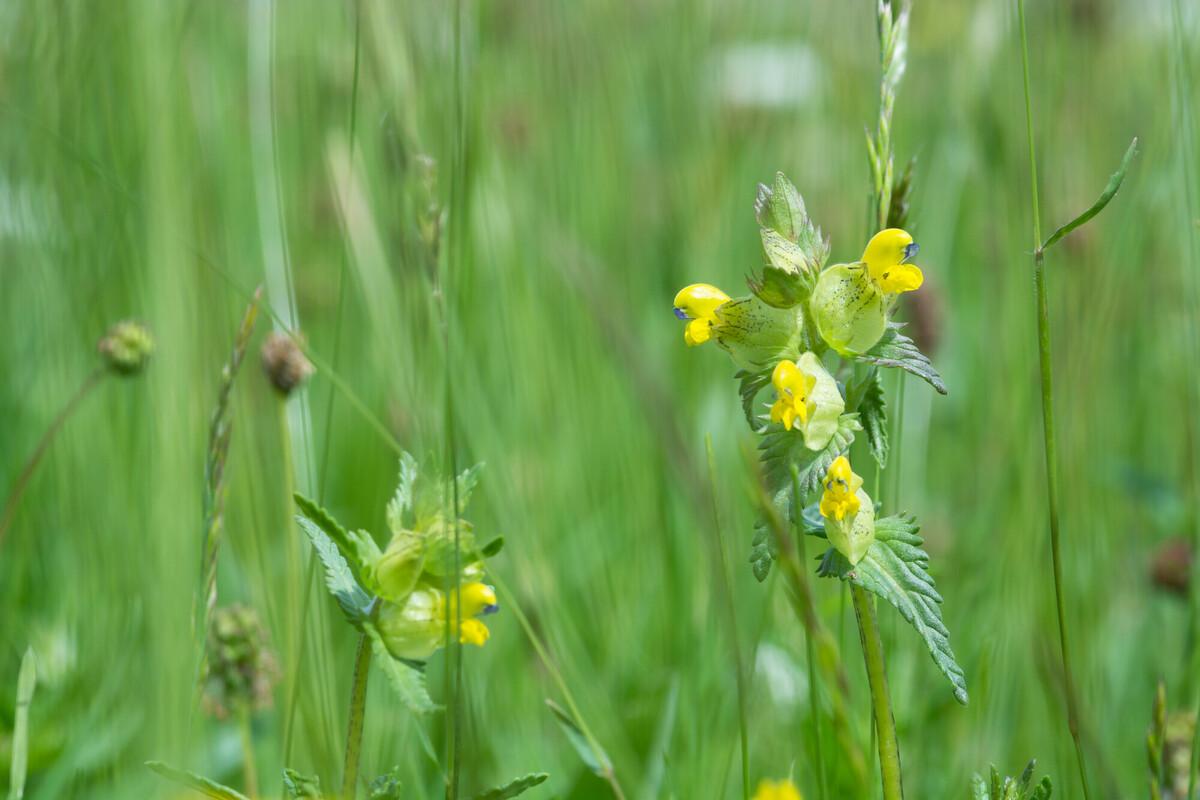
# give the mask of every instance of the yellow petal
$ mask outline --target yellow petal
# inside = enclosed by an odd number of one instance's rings
[[[800,371],[795,363],[786,359],[777,364],[772,373],[772,382],[776,390],[781,396],[793,387],[796,380],[800,375]]]
[[[770,415],[771,421],[774,423],[781,423],[783,419],[783,413],[787,405],[785,398],[781,397],[771,406]]]
[[[730,297],[716,287],[708,284],[692,284],[679,291],[674,300],[674,306],[683,311],[690,319],[712,319],[714,311],[720,306],[730,301]]]
[[[866,263],[872,278],[879,280],[883,272],[891,267],[902,263],[908,255],[908,247],[913,244],[913,237],[906,231],[895,228],[890,228],[875,234],[868,243],[862,257],[862,261]]]
[[[685,328],[685,341],[688,346],[696,346],[702,344],[710,339],[712,322],[708,319],[702,318],[698,318],[690,321]]]
[[[467,619],[462,622],[460,633],[460,641],[464,644],[471,644],[477,646],[483,646],[489,638],[490,633],[487,627],[480,621],[476,619]]]
[[[913,291],[919,288],[923,282],[923,274],[919,267],[913,264],[897,264],[884,270],[878,279],[879,285],[884,292],[891,294]]]
[[[492,587],[480,582],[472,582],[464,585],[461,590],[462,600],[462,617],[473,617],[489,610],[493,610],[497,603],[497,599],[495,591]]]

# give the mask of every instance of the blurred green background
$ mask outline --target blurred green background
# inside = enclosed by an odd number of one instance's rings
[[[238,319],[258,283],[278,320],[263,316],[235,390],[220,601],[252,604],[268,624],[284,676],[303,687],[292,765],[337,786],[355,638],[323,591],[312,594],[308,646],[298,662],[290,652],[305,574],[288,570],[289,547],[310,555],[291,519],[284,478],[289,452],[298,484],[346,522],[383,535],[398,454],[353,400],[319,370],[285,415],[258,367],[257,346],[270,326],[293,320],[315,352],[401,445],[436,465],[446,461],[445,367],[436,285],[449,307],[456,461],[488,465],[470,514],[482,536],[505,535],[508,547],[491,565],[528,615],[632,797],[728,798],[740,794],[735,676],[714,570],[713,523],[705,486],[704,436],[711,433],[743,655],[753,663],[749,715],[752,778],[794,775],[808,798],[816,797],[803,633],[774,577],[758,585],[746,564],[754,519],[747,454],[752,448],[727,359],[713,347],[687,349],[670,301],[681,285],[705,280],[738,295],[745,274],[763,263],[752,206],[756,183],[786,171],[833,243],[833,260],[855,260],[869,234],[864,130],[876,117],[878,57],[873,4],[704,0],[196,2],[6,2],[0,13],[0,486],[7,493],[47,425],[96,363],[95,341],[114,320],[136,317],[153,329],[159,347],[143,377],[102,382],[52,443],[0,548],[0,785],[5,787],[17,666],[27,644],[37,652],[42,679],[33,703],[30,798],[181,796],[140,765],[157,758],[241,785],[236,728],[195,711],[192,609],[200,570],[201,504],[207,426]],[[970,774],[992,762],[1013,773],[1035,755],[1064,798],[1081,797],[1062,707],[1047,528],[1034,325],[1028,167],[1015,8],[1005,0],[917,3],[893,128],[899,163],[917,157],[912,221],[928,283],[900,314],[918,318],[951,394],[906,381],[902,433],[883,482],[885,510],[909,509],[922,520],[955,650],[967,674],[972,703],[960,708],[916,635],[887,608],[882,614],[907,790],[912,798],[964,797]],[[1197,525],[1196,162],[1198,7],[1187,1],[1031,0],[1028,13],[1045,229],[1092,202],[1135,134],[1141,151],[1117,200],[1048,257],[1060,435],[1066,581],[1089,760],[1098,797],[1145,797],[1145,733],[1156,679],[1166,679],[1170,707],[1193,704],[1186,678],[1187,602],[1152,585],[1148,569],[1157,547]],[[528,797],[609,797],[576,756],[543,703],[562,696],[512,613],[500,612],[486,648],[466,651],[463,786],[467,795],[533,769],[553,776]],[[411,796],[439,795],[443,719],[413,720],[377,673],[370,688],[363,775],[398,766]],[[838,584],[816,583],[824,621],[841,641],[862,748],[868,752],[869,703],[853,619]],[[254,726],[262,782],[274,790],[281,765],[283,689]],[[439,285],[419,230],[430,200],[449,209]],[[442,653],[430,662],[430,687],[441,697]],[[827,772],[842,774],[826,727]]]

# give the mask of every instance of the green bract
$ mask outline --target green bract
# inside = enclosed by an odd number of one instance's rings
[[[726,350],[739,368],[753,370],[767,369],[783,358],[794,358],[804,347],[804,312],[800,306],[784,309],[771,307],[753,295],[729,301],[715,310],[716,323],[711,330],[719,346]]]
[[[881,338],[886,328],[888,304],[886,297],[870,278],[863,264],[836,264],[821,273],[811,299],[812,314],[820,335],[828,345],[842,355],[853,355],[867,351]]]
[[[860,489],[855,493],[860,505],[858,512],[840,519],[825,518],[824,525],[826,535],[831,544],[854,566],[859,563],[875,540],[875,514],[873,502],[866,492]]]
[[[801,355],[798,365],[802,372],[815,376],[816,380],[809,394],[812,402],[813,411],[803,430],[805,444],[808,449],[818,451],[824,448],[838,430],[840,418],[845,409],[845,404],[836,381],[815,353],[809,351]]]

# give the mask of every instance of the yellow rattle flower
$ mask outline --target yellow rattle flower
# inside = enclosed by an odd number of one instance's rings
[[[685,341],[688,346],[696,346],[708,341],[711,336],[711,328],[717,321],[715,314],[717,308],[729,302],[731,298],[715,286],[707,284],[692,284],[679,291],[674,300],[674,310],[677,317],[688,322],[685,331]]]
[[[862,488],[863,479],[853,472],[849,460],[843,455],[834,460],[830,466],[824,481],[824,492],[819,505],[820,514],[825,518],[825,529],[828,539],[852,565],[857,564],[866,554],[875,538],[874,504]]]
[[[803,800],[798,789],[790,779],[785,779],[779,781],[763,780],[759,783],[752,800]]]
[[[837,430],[838,421],[846,406],[835,381],[814,352],[804,352],[798,361],[784,360],[777,364],[771,377],[778,398],[771,408],[771,421],[782,424],[786,430],[798,429],[804,436],[806,447],[815,451],[824,448]]]
[[[885,294],[896,294],[916,290],[923,284],[923,274],[919,266],[906,262],[918,253],[919,247],[908,232],[900,229],[890,228],[879,232],[869,241],[861,259],[866,265],[871,278]]]

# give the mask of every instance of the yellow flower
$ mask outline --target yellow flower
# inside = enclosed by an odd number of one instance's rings
[[[861,505],[857,494],[863,483],[863,479],[853,472],[848,459],[843,455],[834,460],[829,469],[824,483],[825,491],[820,502],[820,513],[825,517],[841,521],[847,516],[857,514]]]
[[[824,482],[825,490],[818,509],[825,519],[825,530],[828,539],[841,554],[845,556],[851,565],[857,564],[866,554],[875,539],[875,512],[873,503],[862,487],[863,479],[853,472],[849,460],[844,456],[839,456],[830,466]]]
[[[796,363],[787,359],[778,363],[773,372],[771,380],[779,397],[771,409],[771,421],[782,424],[788,430],[798,429],[804,436],[806,446],[815,451],[824,448],[837,430],[838,421],[846,406],[835,381],[814,352],[804,352]]]
[[[884,293],[891,294],[913,291],[919,288],[923,282],[923,274],[919,267],[906,261],[916,255],[919,247],[908,232],[900,229],[890,228],[879,232],[869,241],[861,259],[866,265],[871,278],[876,282]]]
[[[714,286],[706,284],[692,284],[679,291],[674,300],[675,314],[682,320],[688,321],[685,331],[685,341],[688,346],[696,346],[708,341],[711,336],[711,328],[717,321],[715,314],[717,308],[730,301],[730,297]]]
[[[762,780],[759,784],[752,800],[803,800],[798,789],[790,779],[785,779],[780,781]]]
[[[464,644],[469,644],[477,646],[484,646],[490,635],[489,629],[480,621],[476,619],[468,619],[463,621],[460,630],[460,642]]]

